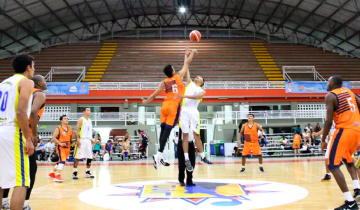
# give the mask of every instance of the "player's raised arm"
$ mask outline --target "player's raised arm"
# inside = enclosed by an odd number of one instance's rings
[[[264,136],[264,131],[261,125],[259,124],[257,124],[257,129],[261,131],[262,132],[262,136]]]
[[[189,70],[189,66],[192,61],[194,54],[197,53],[197,50],[194,50],[188,51],[188,49],[186,49],[184,62],[184,66],[183,67],[178,73],[181,79],[183,79],[183,78],[188,71]],[[187,55],[188,54],[190,55]]]
[[[159,84],[159,85],[157,89],[147,100],[143,100],[142,103],[142,104],[146,104],[154,100],[156,96],[160,94],[162,90],[163,91],[165,87],[165,85],[163,81]]]
[[[17,113],[17,121],[19,125],[26,140],[26,152],[30,157],[34,152],[34,147],[31,134],[30,131],[29,124],[27,116],[27,110],[29,102],[30,97],[32,93],[32,91],[34,87],[34,82],[30,80],[26,79],[24,79],[19,82],[19,87],[18,85],[19,91],[19,96],[18,101],[19,99],[16,115]]]

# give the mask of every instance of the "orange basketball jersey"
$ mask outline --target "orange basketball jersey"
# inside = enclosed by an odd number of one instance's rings
[[[301,138],[301,136],[297,134],[295,136],[294,134],[293,140],[293,144],[296,144],[294,143],[299,144],[300,144]]]
[[[44,111],[45,107],[45,102],[41,107],[38,112],[38,122],[39,122]],[[34,88],[33,90],[33,94],[37,92],[44,92],[40,89]]]
[[[360,116],[358,107],[354,93],[348,89],[344,88],[339,88],[332,91],[330,92],[335,95],[337,99],[337,106],[334,113],[333,120],[335,124],[335,128],[338,129],[353,129],[360,130],[359,122],[360,120]]]
[[[67,142],[69,146],[70,144],[70,143],[72,136],[71,137],[72,133],[72,130],[70,126],[68,124],[67,126],[67,130],[64,130],[62,126],[60,126],[62,125],[58,126],[59,132],[59,136],[58,141],[61,142]]]
[[[258,133],[257,123],[254,122],[252,127],[250,128],[248,124],[249,123],[245,123],[244,134],[245,142],[257,143],[259,142]]]
[[[177,101],[180,103],[182,99],[177,99],[173,98],[180,94],[184,95],[185,90],[185,86],[179,75],[180,74],[175,74],[174,76],[170,78],[166,78],[164,81],[166,94],[166,99],[165,97],[164,101],[173,100]]]

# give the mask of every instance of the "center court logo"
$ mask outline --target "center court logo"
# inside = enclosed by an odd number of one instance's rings
[[[82,202],[99,207],[122,210],[145,210],[149,209],[164,210],[207,209],[245,210],[263,208],[282,205],[294,202],[305,198],[308,194],[307,190],[298,186],[274,182],[247,180],[221,179],[205,179],[201,180],[195,180],[196,187],[181,187],[177,181],[170,180],[137,182],[112,185],[95,188],[83,192],[78,196]]]

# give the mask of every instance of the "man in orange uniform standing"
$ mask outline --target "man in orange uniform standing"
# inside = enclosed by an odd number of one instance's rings
[[[264,171],[262,164],[263,159],[262,157],[262,153],[259,142],[258,134],[258,130],[260,130],[264,136],[262,126],[257,123],[254,122],[254,115],[252,114],[248,114],[248,122],[243,125],[240,132],[240,138],[242,134],[244,134],[245,141],[242,154],[242,170],[239,172],[244,174],[245,170],[246,157],[250,157],[252,152],[253,157],[254,156],[258,156],[259,164],[259,168],[262,174]],[[240,139],[239,138],[240,145],[241,143]]]
[[[56,182],[62,182],[61,173],[62,169],[66,162],[67,157],[68,158],[70,150],[71,141],[73,138],[73,133],[71,128],[72,127],[68,125],[68,116],[64,115],[60,117],[60,119],[61,125],[56,128],[53,134],[53,136],[51,140],[55,142],[57,146],[56,147],[56,151],[58,155],[59,159],[52,172],[48,175],[50,178],[54,178],[55,183]]]
[[[356,169],[352,161],[352,156],[356,150],[360,142],[360,118],[359,109],[360,99],[350,90],[342,87],[343,80],[338,76],[334,76],[329,78],[327,90],[331,92],[327,94],[325,99],[327,110],[322,139],[322,150],[327,149],[329,150],[328,155],[328,167],[333,175],[345,198],[345,203],[334,210],[341,210],[346,209],[350,210],[359,209],[356,201],[360,202],[360,188],[358,179]],[[344,162],[353,181],[354,191],[354,197],[350,193],[343,174],[340,167]],[[325,141],[333,123],[334,122],[336,128],[328,147]]]
[[[161,112],[161,122],[160,143],[160,147],[158,153],[153,156],[155,170],[156,169],[160,161],[165,167],[170,165],[167,160],[164,156],[163,151],[166,144],[168,138],[173,127],[178,124],[179,117],[181,108],[180,105],[182,99],[177,96],[180,94],[184,96],[185,86],[182,80],[188,69],[193,57],[196,50],[191,50],[191,52],[186,48],[185,54],[185,58],[183,67],[177,74],[174,68],[170,65],[165,66],[163,71],[167,78],[160,83],[157,89],[147,100],[143,100],[141,103],[146,104],[154,100],[156,96],[162,92],[165,88],[166,96],[162,105]]]

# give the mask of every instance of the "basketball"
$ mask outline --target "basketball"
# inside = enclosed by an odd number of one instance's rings
[[[199,32],[200,31],[195,30],[191,31],[191,32],[189,36],[191,41],[194,42],[199,42],[201,38],[201,33]]]

